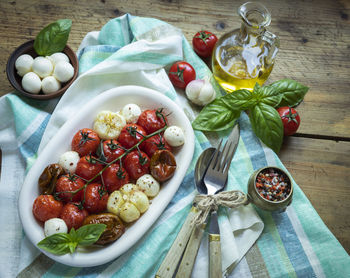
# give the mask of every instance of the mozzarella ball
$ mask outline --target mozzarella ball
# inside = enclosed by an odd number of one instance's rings
[[[61,52],[58,52],[51,55],[52,56],[47,56],[48,59],[51,60],[52,64],[55,66],[58,62],[62,61],[70,63],[68,62],[70,62],[68,56],[65,54]]]
[[[72,174],[75,173],[76,168],[77,166],[78,161],[79,163],[80,158],[78,153],[74,151],[67,151],[61,155],[58,162],[61,167],[66,171]]]
[[[39,77],[36,73],[32,72],[29,72],[25,74],[22,79],[22,86],[24,90],[30,93],[37,94],[39,93],[41,89],[42,83]]]
[[[50,60],[44,57],[40,56],[38,57],[36,57],[33,62],[32,69],[39,77],[43,78],[51,75],[53,70],[53,66]]]
[[[126,184],[124,184],[120,189],[120,191],[124,194],[128,194],[132,191],[139,190],[138,186],[136,184],[128,183]]]
[[[124,117],[125,118],[127,123],[136,123],[141,113],[141,110],[139,106],[135,104],[128,104],[124,106],[121,112],[121,113]]]
[[[57,91],[61,88],[61,84],[55,77],[51,76],[46,76],[42,81],[42,90],[44,93],[45,94],[49,94],[53,93]]]
[[[74,70],[73,66],[69,63],[64,61],[59,61],[55,66],[53,75],[58,81],[62,82],[66,82],[72,78],[74,74]]]
[[[135,205],[129,202],[125,202],[122,206],[120,210],[120,214],[119,215],[124,222],[128,223],[132,222],[136,220],[140,217],[140,212]]]
[[[175,147],[183,145],[185,140],[184,138],[184,134],[181,128],[177,126],[171,126],[167,128],[164,133],[164,138],[168,143],[170,146]]]
[[[125,202],[123,195],[118,189],[110,194],[107,203],[107,211],[119,216],[121,207]]]
[[[154,197],[158,194],[160,189],[160,185],[158,181],[154,179],[154,177],[153,176],[149,174],[146,174],[142,176],[137,180],[136,184],[139,188],[142,191],[149,197]]]
[[[130,202],[136,206],[136,208],[141,212],[139,213],[143,213],[148,210],[149,206],[149,202],[148,198],[145,193],[144,193],[140,191],[131,191],[129,195],[129,202]]]
[[[24,55],[19,56],[15,62],[15,67],[19,76],[23,77],[25,74],[31,71],[33,62],[34,60],[31,55],[26,54],[22,54]]]
[[[64,220],[63,220],[59,218],[52,218],[44,222],[44,233],[46,237],[50,236],[57,233],[66,233],[68,232],[68,228]]]

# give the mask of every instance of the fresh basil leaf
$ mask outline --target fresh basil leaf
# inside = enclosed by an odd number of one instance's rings
[[[284,80],[277,81],[266,87],[271,87],[277,93],[281,95],[282,95],[282,99],[280,103],[279,103],[277,107],[281,107],[285,106],[294,107],[298,105],[303,99],[309,88],[293,80],[287,79],[282,79]]]
[[[41,30],[37,36],[34,42],[34,48],[37,54],[43,56],[47,56],[57,52],[61,52],[63,50],[67,43],[69,35],[71,29],[72,21],[68,19],[60,19],[50,24]]]
[[[235,120],[239,118],[241,111],[238,107],[232,107],[225,101],[224,96],[216,99],[212,102],[204,107],[192,123],[192,127],[197,130],[208,131],[215,131],[224,130],[231,127],[235,124]]]
[[[282,95],[276,90],[272,87],[268,86],[262,86],[264,87],[257,86],[258,84],[257,82],[255,88],[254,86],[253,94],[257,101],[257,102],[261,102],[274,107],[278,105],[281,101],[282,99]]]
[[[230,94],[223,96],[224,100],[231,106],[239,107],[240,110],[246,110],[253,106],[257,104],[257,100],[253,93],[250,91],[246,89],[242,89],[234,91]]]
[[[283,138],[283,124],[281,119],[276,109],[264,103],[259,103],[259,104],[250,109],[249,118],[254,132],[262,141],[264,143],[273,150],[278,153],[282,144]]]
[[[73,253],[77,244],[76,242],[73,242],[69,234],[65,233],[57,233],[45,238],[38,243],[37,246],[42,249],[56,255],[62,255],[71,252],[72,254],[72,250],[74,246],[74,248]]]
[[[76,231],[78,238],[78,244],[81,245],[90,245],[96,242],[105,230],[107,226],[104,224],[89,224],[87,225],[82,226]]]

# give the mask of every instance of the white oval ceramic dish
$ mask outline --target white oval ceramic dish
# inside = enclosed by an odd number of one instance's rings
[[[46,146],[27,175],[21,190],[19,198],[19,213],[25,233],[32,243],[36,246],[37,243],[44,238],[43,229],[43,225],[36,221],[32,213],[32,205],[35,199],[39,195],[38,182],[39,176],[47,165],[53,163],[57,163],[60,155],[65,151],[70,150],[70,146],[73,135],[80,129],[86,127],[92,127],[93,122],[96,115],[99,111],[104,110],[119,111],[123,106],[129,103],[136,103],[143,109],[149,109],[164,108],[166,114],[172,113],[168,116],[169,125],[178,125],[183,129],[185,136],[185,144],[176,151],[175,155],[178,167],[173,177],[168,181],[162,184],[160,192],[153,200],[148,210],[136,222],[126,229],[125,233],[115,242],[102,248],[92,248],[61,256],[57,256],[43,251],[49,257],[58,262],[68,265],[82,267],[99,265],[105,263],[114,259],[121,255],[140,239],[157,219],[174,196],[184,177],[192,159],[194,148],[194,134],[190,122],[181,109],[171,99],[156,91],[142,87],[134,86],[125,86],[111,89],[94,98],[75,115],[75,117],[66,122],[59,131]]]

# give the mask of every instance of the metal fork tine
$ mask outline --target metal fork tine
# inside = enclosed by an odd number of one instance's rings
[[[218,160],[218,162],[215,168],[216,171],[222,171],[222,168],[225,163],[225,160],[223,160],[224,154],[226,151],[227,146],[227,142],[226,142],[221,152],[220,153]]]
[[[229,157],[230,157],[232,150],[231,152],[232,142],[230,142],[229,146],[226,151],[224,155],[222,166],[220,170],[222,173],[224,170],[226,165],[228,165],[230,161],[229,162]],[[229,143],[227,141],[225,146]],[[226,169],[228,168],[227,166]]]
[[[218,162],[218,158],[220,153],[220,148],[223,140],[221,138],[219,145],[215,151],[212,159],[208,167],[208,171],[210,169],[215,169],[216,166]]]

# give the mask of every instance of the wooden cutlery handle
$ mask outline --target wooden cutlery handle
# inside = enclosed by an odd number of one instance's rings
[[[194,219],[198,213],[198,209],[193,206],[190,211],[180,231],[168,252],[161,265],[159,268],[157,273],[155,277],[158,278],[172,278],[184,251],[189,239],[195,224],[194,223]]]
[[[192,270],[195,262],[198,251],[201,241],[206,223],[199,227],[194,227],[190,238],[188,243],[184,254],[177,272],[176,278],[187,278],[191,277]]]
[[[222,278],[222,269],[221,254],[220,235],[218,234],[209,234],[209,277],[212,278]]]

